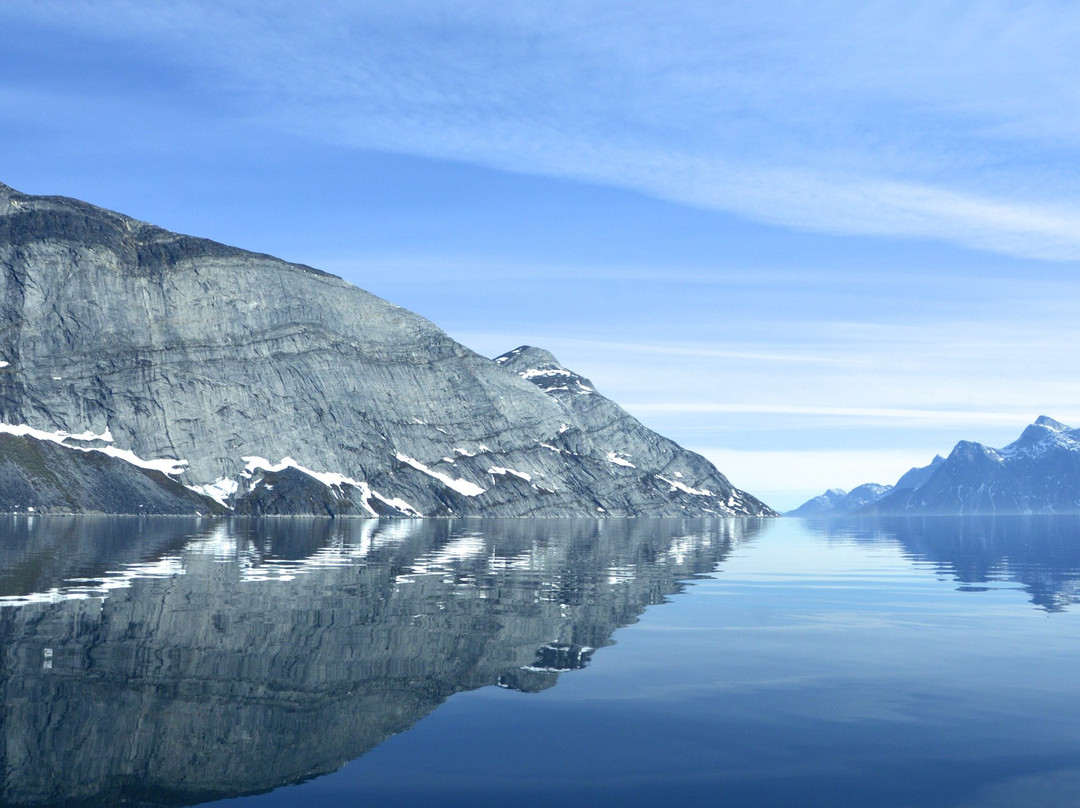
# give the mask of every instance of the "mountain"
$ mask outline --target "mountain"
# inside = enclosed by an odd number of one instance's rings
[[[854,512],[879,499],[889,492],[894,486],[866,483],[846,492],[842,489],[830,489],[823,494],[808,501],[794,510],[785,513],[786,516],[804,516],[842,515]]]
[[[812,500],[787,515],[842,515],[846,513],[870,515],[987,515],[1061,513],[1080,513],[1080,431],[1046,416],[1041,416],[1027,427],[1016,441],[998,450],[968,441],[960,441],[946,459],[936,456],[928,466],[908,470],[891,489],[879,486],[881,494],[849,510],[842,510],[834,503],[826,508],[816,507],[823,496]]]
[[[880,514],[1016,514],[1080,512],[1080,432],[1045,416],[1041,416],[1028,426],[1017,440],[1001,449],[990,448],[974,442],[960,441],[944,461],[938,464],[931,475],[918,487],[893,493],[874,504],[870,510]]]
[[[800,517],[824,515],[832,513],[834,508],[847,496],[847,491],[839,488],[833,488],[807,501],[794,510],[784,512],[783,516],[793,516]]]
[[[917,488],[929,479],[940,464],[944,462],[944,458],[940,455],[936,455],[931,462],[926,466],[913,468],[900,477],[893,487],[894,490],[898,491]]]
[[[709,462],[650,431],[545,351],[523,347],[493,361],[466,349],[425,319],[317,269],[175,233],[76,200],[29,196],[0,185],[0,422],[27,440],[50,442],[48,463],[19,467],[30,495],[54,477],[63,489],[67,475],[92,478],[99,453],[157,470],[201,495],[188,512],[209,513],[217,504],[236,514],[574,516],[774,515],[766,505],[733,487]],[[87,511],[104,507],[73,492],[62,497],[13,496],[0,487],[0,510]],[[121,513],[142,512],[126,494],[111,506]],[[52,471],[53,455],[65,457],[64,474]],[[88,444],[76,446],[72,436],[87,436]],[[15,467],[8,452],[0,460]]]

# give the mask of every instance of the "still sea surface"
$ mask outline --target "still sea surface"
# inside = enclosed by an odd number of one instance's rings
[[[337,520],[198,521],[0,517],[0,805],[442,806],[711,805],[738,806],[1080,806],[1080,518],[835,520]]]

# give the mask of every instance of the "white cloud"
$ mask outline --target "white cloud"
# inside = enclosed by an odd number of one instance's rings
[[[1079,138],[1080,7],[1056,2],[882,3],[727,3],[722,9],[693,2],[562,2],[539,7],[476,0],[448,5],[434,2],[293,4],[179,0],[166,6],[115,0],[86,3],[10,0],[0,15],[35,19],[112,40],[153,41],[162,59],[190,67],[195,84],[228,100],[238,120],[359,147],[398,151],[609,184],[782,225],[836,233],[939,238],[969,247],[1042,259],[1080,259],[1080,196],[1071,180]]]

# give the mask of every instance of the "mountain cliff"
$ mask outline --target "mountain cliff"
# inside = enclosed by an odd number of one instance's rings
[[[202,495],[190,513],[226,508],[238,514],[579,516],[772,515],[766,505],[733,487],[710,463],[647,429],[544,351],[524,347],[492,362],[457,343],[425,319],[319,270],[172,232],[76,200],[29,196],[0,185],[0,424],[61,446],[70,466],[104,453],[158,470]],[[0,510],[100,511],[73,495],[16,502],[0,487]],[[90,443],[76,448],[68,435],[85,435]],[[24,464],[27,492],[36,487]]]

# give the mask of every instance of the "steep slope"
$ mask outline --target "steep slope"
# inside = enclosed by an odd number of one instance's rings
[[[562,366],[550,352],[530,346],[522,346],[496,358],[495,362],[533,384],[558,404],[566,418],[558,433],[544,448],[551,452],[555,461],[579,463],[587,467],[596,487],[602,492],[600,499],[621,509],[633,508],[633,498],[642,494],[671,503],[688,512],[700,508],[720,514],[730,512],[774,515],[769,508],[752,496],[735,488],[709,461],[648,429],[615,403],[599,394],[591,381]]]
[[[945,461],[941,455],[936,455],[929,465],[921,467],[915,467],[903,474],[892,488],[897,491],[917,488],[927,481],[931,477],[938,466]]]
[[[182,482],[248,513],[351,513],[533,515],[601,515],[771,514],[764,505],[734,489],[704,460],[674,447],[656,454],[665,465],[629,476],[612,456],[638,443],[602,445],[615,432],[575,421],[577,412],[512,371],[463,347],[426,320],[322,271],[167,231],[72,199],[27,196],[0,185],[0,423],[53,431],[110,433],[117,448],[147,459],[175,459]],[[290,496],[273,493],[271,476],[293,467],[309,478],[306,482],[290,472]],[[571,446],[574,431],[591,439]]]
[[[143,468],[99,451],[81,449],[61,442],[14,434],[0,430],[0,513],[90,513],[136,515],[205,515],[225,513],[221,505],[190,490],[160,470]]]

